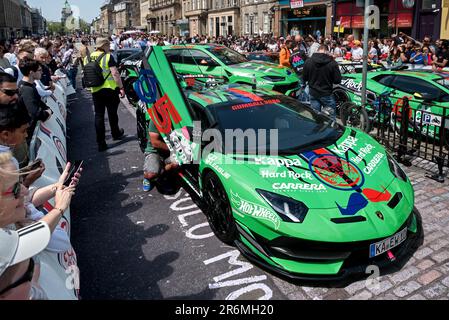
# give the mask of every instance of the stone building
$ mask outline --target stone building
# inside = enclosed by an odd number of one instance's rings
[[[149,27],[150,31],[158,31],[162,34],[169,35],[180,35],[179,27],[176,22],[182,18],[182,11],[181,0],[149,0],[149,11],[146,17]]]
[[[8,39],[22,36],[21,35],[22,22],[21,15],[21,9],[19,0],[0,0],[0,39]]]
[[[240,6],[241,8],[240,13],[241,23],[240,34],[245,35],[268,35],[273,33],[274,25],[274,8],[278,5],[278,1],[268,0],[240,0]]]

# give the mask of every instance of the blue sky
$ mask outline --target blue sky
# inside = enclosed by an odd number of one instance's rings
[[[61,17],[61,11],[64,5],[65,0],[26,0],[30,7],[41,8],[43,16],[50,21],[60,21]],[[69,0],[69,4],[73,6],[77,6],[79,8],[80,16],[82,19],[90,23],[96,16],[100,15],[100,7],[106,0]]]

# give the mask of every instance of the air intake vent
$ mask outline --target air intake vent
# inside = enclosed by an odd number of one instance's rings
[[[352,217],[336,218],[332,218],[331,221],[337,224],[351,223],[360,222],[366,221],[366,218],[362,216],[356,216]]]
[[[389,207],[393,209],[396,207],[402,198],[403,196],[401,192],[397,192],[394,196],[390,201],[388,204]]]

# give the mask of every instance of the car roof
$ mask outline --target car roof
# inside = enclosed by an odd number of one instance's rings
[[[207,44],[183,44],[173,45],[163,46],[163,50],[178,49],[210,49],[215,48],[213,49],[227,48],[223,45],[221,45],[213,43],[209,43]]]
[[[386,70],[388,71],[370,72],[368,74],[371,78],[384,74],[399,75],[403,75],[412,77],[416,77],[430,81],[437,80],[449,77],[449,72],[435,72],[431,70]]]

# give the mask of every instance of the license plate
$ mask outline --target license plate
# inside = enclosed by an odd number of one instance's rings
[[[392,236],[388,238],[378,242],[370,245],[370,252],[369,257],[371,258],[379,255],[384,253],[397,246],[406,240],[407,234],[407,228],[404,228],[404,229]]]

